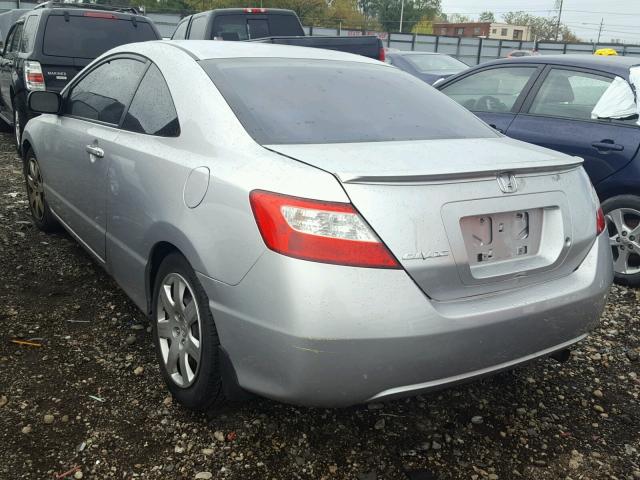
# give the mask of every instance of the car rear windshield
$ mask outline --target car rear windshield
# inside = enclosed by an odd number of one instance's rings
[[[69,15],[66,21],[64,15],[50,15],[47,20],[43,45],[43,53],[46,55],[90,59],[95,58],[110,49],[123,44],[158,39],[157,35],[149,23],[138,20],[135,25],[131,19],[103,18],[91,16]]]
[[[238,40],[242,40],[262,38],[270,36],[303,36],[304,33],[297,18],[293,15],[281,14],[255,15],[253,14],[220,14],[215,16],[213,27],[213,39]]]
[[[260,144],[296,144],[337,143],[495,137],[493,130],[455,102],[418,79],[389,66],[339,61],[269,58],[203,60],[200,63],[224,97],[249,134]]]
[[[429,54],[411,54],[405,55],[405,59],[409,61],[419,71],[425,73],[431,72],[452,71],[459,72],[469,67],[458,60],[447,55]]]

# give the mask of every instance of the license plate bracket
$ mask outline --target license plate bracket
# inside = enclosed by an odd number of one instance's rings
[[[520,210],[462,217],[460,221],[460,225],[468,259],[470,265],[484,265],[521,258],[537,254],[540,246],[540,240],[542,229],[543,208]]]

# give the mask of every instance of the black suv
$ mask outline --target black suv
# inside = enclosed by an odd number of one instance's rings
[[[0,58],[0,117],[15,129],[16,145],[20,145],[20,140],[26,122],[34,115],[28,111],[26,99],[29,92],[36,90],[49,90],[58,92],[83,68],[94,59],[111,48],[128,43],[161,39],[159,32],[151,20],[141,15],[132,7],[112,7],[101,5],[46,2],[27,13],[14,24],[6,37],[4,49]]]

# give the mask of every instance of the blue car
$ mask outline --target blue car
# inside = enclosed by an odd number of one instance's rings
[[[559,55],[555,56],[534,56],[500,60],[484,63],[439,82],[435,86],[499,131],[510,137],[583,158],[585,168],[601,201],[607,221],[614,260],[615,278],[617,283],[640,287],[640,127],[636,102],[636,92],[640,87],[640,58],[626,57],[602,57],[586,55]]]

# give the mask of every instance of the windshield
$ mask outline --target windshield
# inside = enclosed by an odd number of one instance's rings
[[[47,20],[43,43],[43,53],[46,55],[78,58],[93,59],[114,47],[124,44],[149,40],[157,40],[158,36],[149,23],[139,20],[135,23],[128,19],[104,18],[89,16],[70,15],[66,21],[64,15],[50,15]]]
[[[402,56],[415,67],[419,71],[423,73],[438,72],[446,71],[449,72],[458,72],[466,69],[469,67],[462,62],[454,58],[447,55],[427,54],[411,54]]]
[[[200,63],[224,97],[248,133],[260,144],[290,144],[335,143],[494,137],[496,133],[472,114],[441,93],[414,77],[389,66],[352,62],[322,60],[266,58],[204,60]]]

